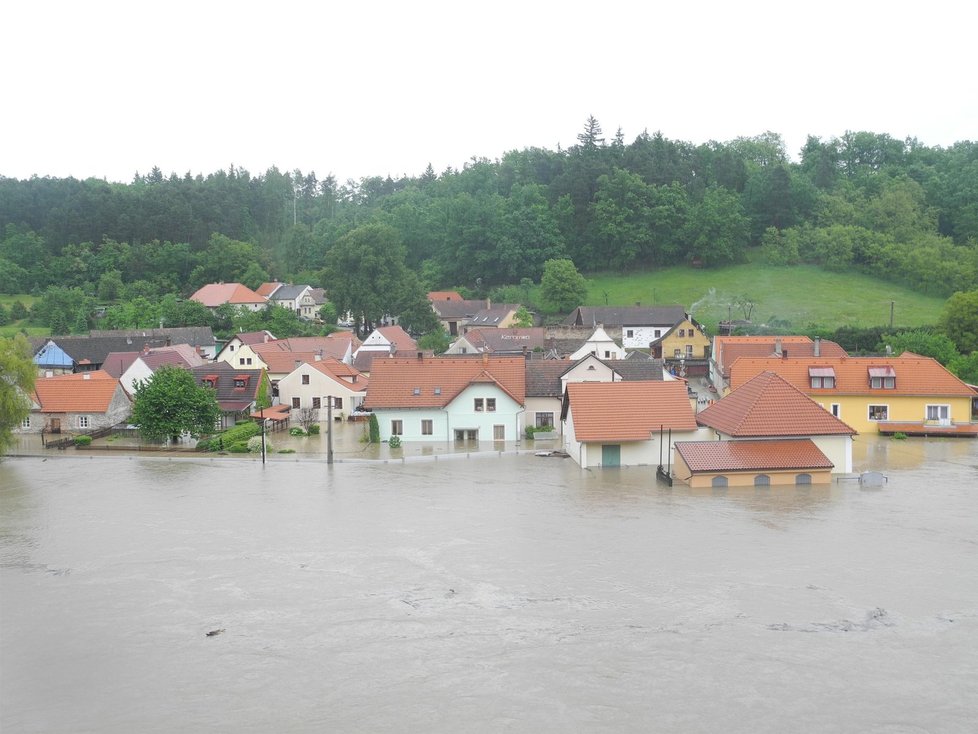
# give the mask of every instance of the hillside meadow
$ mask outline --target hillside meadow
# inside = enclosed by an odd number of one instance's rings
[[[719,320],[744,318],[744,312],[737,302],[747,297],[754,305],[751,319],[756,325],[773,324],[800,331],[816,328],[834,329],[846,325],[861,327],[890,325],[892,303],[894,327],[911,327],[935,324],[946,298],[919,294],[908,288],[852,272],[831,272],[812,266],[781,267],[756,264],[745,264],[715,269],[696,269],[684,266],[630,274],[593,274],[586,277],[590,305],[684,305],[711,333],[715,333]]]

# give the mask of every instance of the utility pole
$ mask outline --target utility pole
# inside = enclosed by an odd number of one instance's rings
[[[894,315],[895,301],[891,300],[890,305],[890,322],[889,326],[892,331],[894,324]]]
[[[327,419],[328,423],[327,442],[327,464],[330,465],[333,463],[333,446],[332,442],[333,424],[332,412],[333,404],[333,400],[332,396],[327,396]]]
[[[260,408],[261,434],[261,444],[262,464],[264,465],[266,462],[266,454],[265,431],[265,420],[263,416],[263,409],[264,411],[263,404]]]

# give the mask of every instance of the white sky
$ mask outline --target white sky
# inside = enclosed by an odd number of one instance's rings
[[[972,2],[938,0],[920,4],[869,1],[781,2],[593,2],[387,2],[218,2],[213,0],[145,2],[11,0],[0,5],[0,176],[100,177],[125,182],[157,165],[166,173],[210,173],[233,164],[258,175],[270,167],[348,178],[422,173],[429,161],[438,173],[480,155],[495,160],[512,148],[572,146],[588,115],[597,117],[609,141],[620,126],[628,143],[644,129],[694,143],[777,132],[794,160],[809,133],[828,139],[850,130],[869,130],[940,147],[978,137],[978,12]]]

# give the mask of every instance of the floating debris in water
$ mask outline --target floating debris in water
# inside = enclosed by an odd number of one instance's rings
[[[212,630],[207,632],[205,636],[210,637],[216,636],[221,634],[227,631],[223,628],[220,629],[218,629]]]

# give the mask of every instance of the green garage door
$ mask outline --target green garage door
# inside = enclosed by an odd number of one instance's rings
[[[621,459],[620,460],[621,446],[616,444],[617,445],[602,445],[602,467],[619,467]]]

